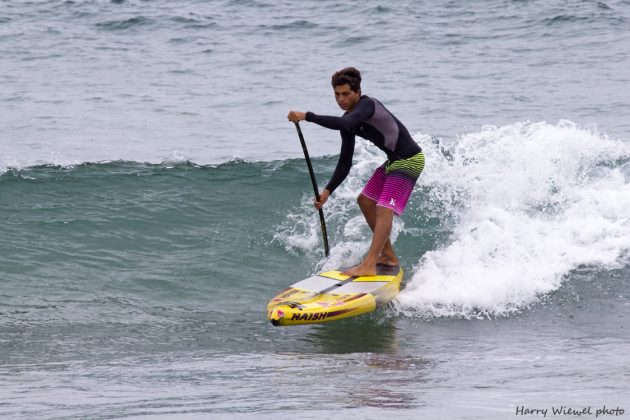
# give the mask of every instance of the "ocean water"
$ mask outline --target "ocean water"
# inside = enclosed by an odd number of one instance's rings
[[[356,2],[220,1],[76,1],[0,1],[0,418],[158,418],[267,419],[272,417],[394,419],[626,418],[630,416],[630,97],[630,1],[584,1]],[[363,92],[379,99],[405,123],[425,152],[427,162],[404,216],[396,220],[391,237],[406,272],[405,288],[391,304],[363,317],[321,325],[279,328],[266,322],[266,302],[281,289],[320,270],[358,263],[371,238],[354,199],[384,155],[370,144],[359,140],[352,172],[325,207],[332,256],[325,258],[308,174],[295,130],[285,116],[292,109],[339,115],[330,86],[330,74],[350,64],[363,71]],[[321,186],[335,168],[338,134],[307,123],[301,123]]]

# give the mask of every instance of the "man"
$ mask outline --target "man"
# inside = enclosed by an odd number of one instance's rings
[[[357,199],[360,208],[373,233],[371,245],[367,254],[360,264],[346,270],[344,274],[351,276],[361,276],[376,275],[378,265],[398,266],[399,262],[389,238],[391,232],[394,213],[400,216],[403,212],[417,179],[424,167],[424,156],[420,147],[413,139],[404,125],[377,100],[361,94],[361,74],[357,69],[350,67],[336,72],[332,77],[332,83],[337,103],[345,112],[342,117],[317,115],[311,112],[290,111],[287,118],[294,123],[305,120],[327,128],[340,131],[342,141],[339,159],[335,170],[328,184],[320,195],[320,201],[315,201],[315,207],[319,209],[325,204],[329,197],[347,176],[351,168],[356,135],[369,140],[386,153],[387,161],[376,170]]]

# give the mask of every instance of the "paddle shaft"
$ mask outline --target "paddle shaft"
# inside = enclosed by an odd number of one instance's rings
[[[313,188],[316,200],[320,202],[320,196],[319,191],[311,162],[305,141],[300,127],[298,122],[294,122],[300,140],[303,151],[307,165]],[[327,258],[329,255],[329,248],[328,239],[323,209],[318,209],[319,213],[320,223],[323,238],[325,255]]]

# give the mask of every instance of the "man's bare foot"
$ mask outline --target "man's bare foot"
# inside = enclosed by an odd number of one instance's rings
[[[355,277],[366,276],[375,276],[377,272],[376,269],[376,264],[367,264],[364,262],[356,266],[346,269],[342,274]]]
[[[398,267],[399,265],[399,261],[394,255],[394,257],[383,255],[382,255],[378,258],[377,263],[377,265],[381,265],[394,267]]]

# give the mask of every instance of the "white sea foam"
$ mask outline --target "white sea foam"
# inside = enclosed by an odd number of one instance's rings
[[[329,240],[331,247],[329,259],[320,259],[317,264],[318,269],[332,269],[359,263],[362,257],[368,250],[371,233],[358,208],[356,199],[373,170],[384,160],[383,154],[371,144],[361,140],[356,143],[355,162],[347,179],[337,188],[324,207]],[[322,248],[322,237],[317,214],[313,207],[313,199],[311,194],[305,194],[302,198],[298,209],[290,211],[281,225],[275,238],[281,242],[289,252],[293,252],[313,254],[320,252]],[[392,231],[393,241],[402,229],[403,225],[402,221],[396,219]],[[319,188],[323,188],[329,174],[317,174],[321,177]]]
[[[630,151],[628,144],[611,139],[592,128],[585,130],[566,120],[555,125],[546,123],[519,123],[501,127],[484,127],[481,131],[462,136],[445,154],[439,146],[424,143],[427,165],[420,184],[430,189],[428,201],[444,206],[455,221],[451,237],[446,246],[426,252],[417,263],[408,286],[397,298],[397,307],[404,313],[413,315],[477,317],[505,315],[531,305],[542,295],[558,289],[571,270],[583,266],[614,267],[626,263],[630,246],[630,172],[628,166]]]

